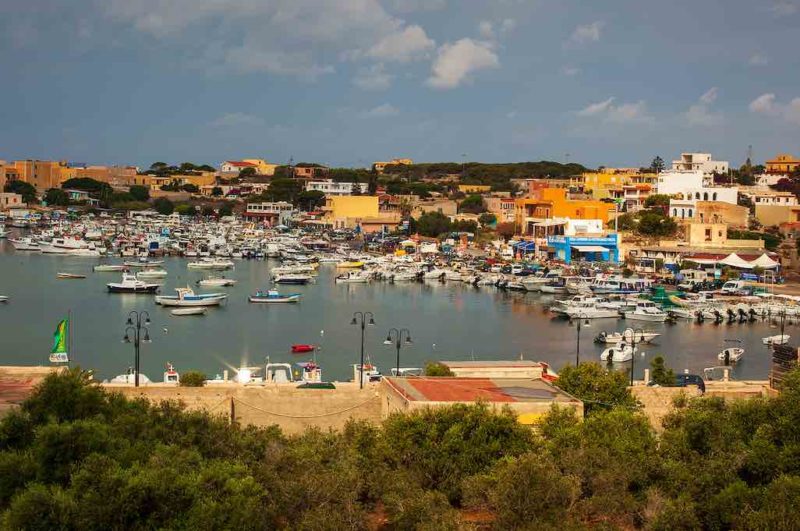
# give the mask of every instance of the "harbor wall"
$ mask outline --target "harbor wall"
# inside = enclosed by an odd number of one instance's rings
[[[298,389],[295,384],[276,384],[261,386],[244,386],[237,384],[218,384],[195,388],[158,384],[152,384],[136,388],[129,385],[119,385],[103,384],[108,391],[120,393],[129,398],[142,397],[157,403],[166,400],[177,400],[183,402],[189,410],[200,410],[230,418],[244,425],[264,426],[277,425],[287,434],[298,434],[311,427],[323,429],[340,429],[351,419],[381,422],[381,405],[378,386],[373,384],[365,386],[361,391],[356,383],[336,383],[336,389]]]

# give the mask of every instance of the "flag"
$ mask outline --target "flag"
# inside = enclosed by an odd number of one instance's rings
[[[63,319],[58,325],[54,333],[54,344],[48,360],[53,363],[65,363],[69,362],[67,345],[68,327],[69,323],[68,319]]]

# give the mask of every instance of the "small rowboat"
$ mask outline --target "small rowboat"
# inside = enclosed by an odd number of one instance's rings
[[[57,278],[60,279],[84,279],[87,277],[84,275],[80,274],[66,273],[60,272],[58,273],[57,274]]]
[[[294,303],[299,302],[301,295],[299,293],[284,295],[275,290],[268,290],[266,293],[262,291],[257,291],[255,294],[248,297],[249,302],[254,303]]]
[[[108,264],[102,264],[100,265],[94,266],[93,270],[96,272],[118,272],[126,270],[126,265]]]
[[[316,349],[314,345],[306,344],[295,344],[291,346],[291,352],[299,354],[304,353],[312,352]]]
[[[189,307],[183,308],[174,309],[170,311],[171,314],[176,316],[199,315],[205,315],[207,312],[207,307]]]

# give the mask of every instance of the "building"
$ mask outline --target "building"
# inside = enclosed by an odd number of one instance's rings
[[[750,212],[747,207],[720,202],[712,202],[698,201],[695,205],[694,216],[690,219],[695,219],[701,223],[721,223],[733,228],[737,228],[744,229],[748,227],[748,223]],[[677,217],[675,212],[673,212],[673,217]]]
[[[0,192],[0,210],[6,210],[10,208],[19,207],[23,206],[22,196],[19,194],[7,192]]]
[[[455,377],[470,378],[514,378],[539,379],[547,373],[547,364],[531,360],[519,359],[521,360],[477,361],[442,361],[438,363],[447,367]]]
[[[283,201],[277,202],[247,203],[244,215],[244,219],[248,221],[257,222],[266,221],[272,225],[281,224],[286,224],[296,213],[296,211],[291,203]]]
[[[467,194],[477,194],[486,193],[491,191],[491,185],[467,184],[458,185],[458,191]]]
[[[800,160],[789,154],[778,154],[774,159],[766,161],[765,165],[767,174],[789,175],[800,168]]]
[[[588,220],[598,220],[604,225],[615,216],[616,209],[615,204],[596,200],[577,199],[568,199],[566,189],[560,188],[545,188],[536,191],[532,197],[515,200],[515,221],[517,234],[529,235],[533,234],[533,227],[538,223],[556,218]]]
[[[509,181],[525,196],[530,196],[534,194],[539,190],[547,188],[571,188],[574,184],[571,179],[566,178],[562,179],[548,179],[520,178],[513,179]]]
[[[621,201],[626,212],[635,212],[644,208],[646,200],[648,199],[652,192],[653,187],[649,184],[631,184],[622,185],[622,192]],[[615,196],[613,199],[617,199]]]
[[[794,206],[798,205],[798,199],[792,192],[781,192],[762,187],[744,187],[739,189],[739,193],[749,198],[754,205],[773,205]]]
[[[608,236],[597,237],[577,236],[547,236],[548,256],[562,261],[568,265],[574,260],[587,261],[591,262],[600,261],[619,263],[620,259],[619,252],[619,239],[617,234],[612,234]]]
[[[229,178],[237,176],[243,169],[252,168],[256,175],[273,176],[278,165],[270,163],[262,159],[244,159],[233,161],[224,161],[220,166],[220,172],[224,177]]]
[[[757,221],[766,227],[778,226],[785,223],[800,222],[800,206],[784,205],[756,205],[755,210],[755,217]]]
[[[66,179],[62,179],[62,171],[68,167],[66,161],[51,161],[31,160],[18,160],[13,162],[16,172],[18,180],[29,183],[35,187],[38,194],[42,194],[47,190],[51,188],[56,188]]]
[[[484,199],[484,203],[489,213],[495,214],[498,223],[505,223],[514,222],[515,216],[515,199],[508,197],[488,197]]]
[[[709,177],[716,173],[719,174],[727,174],[729,171],[729,163],[726,161],[717,161],[712,159],[710,153],[681,153],[681,158],[677,160],[672,160],[672,171],[700,171],[704,176]]]
[[[579,418],[583,417],[583,406],[582,402],[542,379],[518,378],[465,377],[419,378],[402,378],[388,377],[381,380],[383,398],[382,411],[383,416],[398,412],[407,412],[427,408],[445,407],[457,404],[473,404],[480,401],[495,409],[510,408],[517,416],[521,423],[529,424],[546,415],[554,404],[564,407],[572,407]]]
[[[9,163],[4,160],[0,160],[0,191],[4,190],[5,184],[10,181],[19,180],[19,174],[16,168],[13,163]]]
[[[395,158],[390,161],[386,162],[377,161],[372,164],[372,170],[379,174],[383,174],[383,173],[387,165],[413,165],[414,163],[412,159],[408,158]]]
[[[322,209],[324,213],[323,220],[325,224],[337,229],[354,229],[363,232],[386,232],[395,230],[403,220],[398,212],[380,212],[378,196],[350,196],[327,196],[325,205]]]
[[[76,203],[80,203],[92,205],[95,205],[99,204],[99,200],[91,197],[90,196],[89,192],[83,190],[71,189],[66,189],[65,191],[68,195],[70,201]]]
[[[418,201],[413,204],[413,209],[411,215],[416,218],[425,213],[432,212],[438,212],[450,217],[455,216],[458,212],[458,204],[456,201],[447,199],[432,199],[430,200]]]
[[[688,224],[684,241],[668,240],[660,240],[657,246],[645,247],[632,251],[631,255],[637,258],[659,259],[668,264],[680,263],[686,259],[704,265],[713,265],[733,253],[748,261],[758,259],[764,252],[764,240],[737,240],[728,238],[728,226],[723,223],[707,223],[693,222]]]
[[[306,182],[306,191],[317,191],[325,193],[327,195],[351,195],[356,185],[362,194],[366,194],[368,191],[368,183],[338,182],[334,181],[331,179],[327,179],[325,180],[318,180]]]
[[[319,165],[302,165],[292,167],[292,174],[294,178],[299,179],[310,180],[321,177],[328,173],[329,168]]]
[[[242,162],[249,163],[254,165],[256,169],[256,173],[259,175],[268,176],[274,176],[276,168],[278,167],[278,164],[270,163],[262,159],[243,159]]]

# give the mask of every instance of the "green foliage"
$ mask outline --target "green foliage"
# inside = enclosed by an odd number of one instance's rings
[[[650,363],[651,369],[651,381],[655,384],[663,386],[675,386],[675,375],[672,369],[666,367],[664,358],[660,355],[653,358]]]
[[[465,198],[459,205],[459,212],[463,212],[477,214],[487,212],[483,202],[483,198],[477,194],[473,194]]]
[[[643,236],[654,237],[668,237],[674,235],[677,230],[677,223],[670,217],[659,211],[651,210],[642,210],[635,213],[627,213],[618,217],[617,222],[618,229],[622,231],[633,231]],[[608,225],[613,226],[614,222],[612,220]]]
[[[491,213],[484,213],[479,216],[478,221],[482,226],[494,225],[497,220],[496,215]]]
[[[22,201],[27,204],[31,204],[36,202],[37,193],[35,187],[29,183],[17,180],[7,181],[4,187],[4,191],[7,192],[19,194],[22,196]]]
[[[323,192],[315,190],[309,191],[304,190],[297,195],[296,203],[299,208],[304,211],[311,211],[325,205],[325,195]]]
[[[180,386],[187,387],[200,387],[204,386],[207,376],[203,373],[199,371],[186,371],[180,374]]]
[[[66,180],[61,184],[61,188],[66,190],[68,189],[79,190],[88,192],[93,197],[100,198],[111,193],[112,189],[110,185],[107,183],[84,177],[85,178],[74,178]]]
[[[251,167],[246,167],[242,169],[241,169],[238,175],[239,179],[243,178],[252,177],[256,175],[257,173],[255,168]]]
[[[287,178],[277,178],[272,180],[268,189],[260,196],[260,200],[265,201],[285,201],[294,203],[303,191],[303,181]]]
[[[651,163],[650,170],[656,173],[664,172],[665,167],[665,162],[660,156],[656,156]]]
[[[194,215],[196,211],[194,206],[186,203],[182,203],[175,206],[175,211],[180,215]]]
[[[51,188],[46,191],[44,195],[43,200],[50,206],[65,206],[69,205],[69,194],[62,189],[56,188]]]
[[[655,194],[648,196],[644,203],[645,207],[651,207],[658,206],[667,207],[669,206],[671,197],[666,194]]]
[[[425,366],[425,376],[434,377],[453,377],[454,375],[450,369],[445,365],[439,362],[428,362]]]
[[[780,235],[769,232],[759,232],[755,231],[728,229],[728,238],[733,239],[754,240],[763,239],[765,248],[771,251],[776,251],[782,240]]]
[[[580,399],[585,401],[584,407],[587,415],[599,410],[605,410],[615,407],[636,408],[638,404],[634,397],[630,393],[628,387],[628,376],[623,372],[606,369],[596,362],[582,362],[577,367],[568,365],[561,370],[556,385],[568,393]]]
[[[145,186],[139,185],[131,185],[129,191],[130,195],[133,196],[134,200],[139,201],[145,202],[150,199],[149,188]]]
[[[211,191],[211,195],[215,197],[218,197],[223,195],[223,189],[220,187],[216,186],[214,187],[213,187]]]
[[[153,207],[159,214],[166,215],[171,215],[174,211],[174,205],[172,201],[165,197],[158,197],[153,203]]]
[[[451,225],[450,219],[440,211],[423,213],[416,221],[416,231],[423,236],[436,237],[450,231]]]
[[[191,183],[187,183],[182,186],[182,190],[189,193],[196,194],[200,192],[200,191],[199,187]]]
[[[227,202],[220,206],[219,211],[218,211],[220,216],[229,216],[233,215],[234,210],[233,207],[233,203],[229,202]]]

